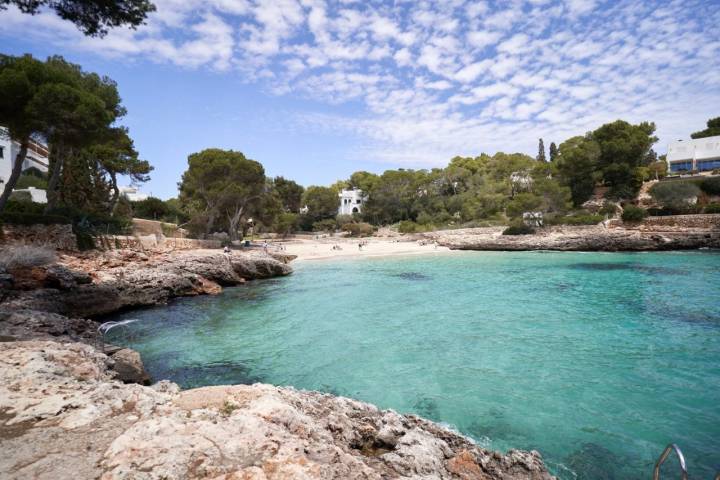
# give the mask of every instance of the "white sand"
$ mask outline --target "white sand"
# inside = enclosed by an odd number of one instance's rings
[[[423,245],[416,241],[396,240],[389,238],[359,238],[325,237],[317,239],[289,239],[285,241],[278,240],[269,244],[272,246],[277,243],[284,245],[285,250],[281,252],[298,256],[298,260],[306,260],[361,257],[375,257],[401,255],[432,254],[446,254],[452,251],[446,247],[436,246],[431,242]],[[357,245],[362,241],[368,243],[360,249]],[[337,245],[342,249],[334,250],[332,245]]]

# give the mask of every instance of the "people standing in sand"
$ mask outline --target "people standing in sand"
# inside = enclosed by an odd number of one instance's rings
[[[268,254],[268,243],[266,240],[263,244],[263,248],[265,253]]]

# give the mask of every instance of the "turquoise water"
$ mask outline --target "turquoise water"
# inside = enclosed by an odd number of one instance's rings
[[[137,322],[111,332],[110,340],[139,350],[152,376],[171,379],[186,387],[225,383],[264,382],[343,394],[402,412],[412,412],[449,425],[487,447],[502,450],[518,448],[539,450],[554,473],[565,479],[651,478],[653,463],[666,444],[674,441],[684,450],[692,478],[710,479],[720,467],[720,252],[619,253],[471,252],[395,258],[299,262],[293,275],[226,290],[221,296],[181,299],[168,306],[118,315],[115,319],[138,318]],[[678,478],[675,462],[668,461],[667,478]]]

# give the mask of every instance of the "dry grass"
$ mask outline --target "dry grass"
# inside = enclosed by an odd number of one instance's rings
[[[0,251],[0,268],[9,269],[28,268],[46,265],[55,262],[56,258],[54,250],[51,248],[43,246],[23,245],[19,246],[7,247]]]

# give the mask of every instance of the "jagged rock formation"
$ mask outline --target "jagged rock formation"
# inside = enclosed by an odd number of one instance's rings
[[[136,252],[122,252],[114,251],[83,261],[70,257],[65,258],[73,268],[63,265],[55,265],[48,267],[35,267],[19,277],[16,273],[15,287],[2,304],[8,308],[29,309],[71,316],[96,316],[110,313],[126,308],[162,304],[175,297],[193,295],[218,293],[222,286],[237,285],[249,280],[290,274],[292,270],[290,266],[269,256],[248,254],[228,256],[218,253],[204,253],[192,252],[158,255],[152,258]],[[92,272],[93,279],[76,271]]]
[[[193,478],[237,479],[378,479],[399,478],[510,479],[552,479],[536,452],[511,451],[504,455],[477,447],[466,438],[421,418],[380,410],[371,405],[341,397],[265,385],[208,387],[180,392],[175,385],[165,381],[152,387],[121,383],[112,379],[108,357],[87,345],[36,341],[0,343],[0,470],[5,478],[37,478],[170,479]]]

